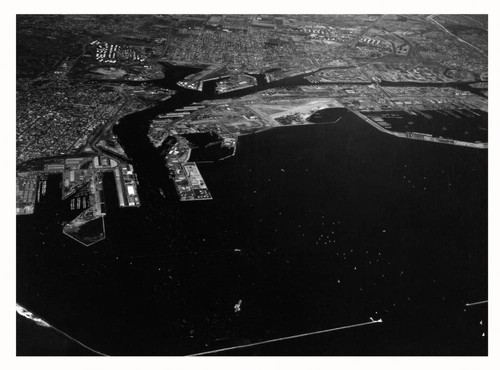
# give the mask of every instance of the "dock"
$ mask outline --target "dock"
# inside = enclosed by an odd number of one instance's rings
[[[209,200],[213,199],[203,178],[195,162],[187,162],[185,163],[179,163],[174,165],[174,174],[175,172],[174,183],[175,187],[181,201],[186,201]]]

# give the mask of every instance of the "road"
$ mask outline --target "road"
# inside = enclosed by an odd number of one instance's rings
[[[444,31],[454,37],[459,41],[466,44],[470,47],[479,52],[481,55],[486,56],[486,53],[482,50],[473,45],[454,34],[433,18],[438,15],[434,14],[435,15],[429,15],[429,16],[425,18],[436,25]]]
[[[95,130],[90,136],[86,142],[79,150],[79,154],[84,152],[85,148],[89,146],[96,152],[100,152],[96,145],[106,134],[114,125],[124,110],[125,107],[129,104],[129,100],[126,96],[122,94],[124,101],[121,106],[112,117],[109,118],[106,124]],[[120,93],[122,92],[118,90]]]

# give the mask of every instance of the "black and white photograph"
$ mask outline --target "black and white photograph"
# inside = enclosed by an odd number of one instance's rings
[[[494,18],[486,12],[418,13],[355,13],[287,11],[225,12],[205,6],[201,11],[175,12],[166,4],[159,13],[86,12],[15,13],[15,23],[15,147],[16,205],[14,255],[15,331],[15,357],[66,357],[70,356],[153,357],[194,356],[309,357],[490,356],[495,350],[489,345],[489,243],[488,152],[488,128],[497,123],[488,119],[488,29]]]

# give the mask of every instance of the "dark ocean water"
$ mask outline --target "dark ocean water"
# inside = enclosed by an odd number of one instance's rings
[[[16,315],[16,356],[65,356],[69,355],[80,356],[90,356],[95,354],[61,334],[52,328],[43,327],[36,324],[32,321],[20,315]]]
[[[112,175],[105,177],[107,240],[87,249],[59,233],[54,221],[58,207],[38,208],[37,215],[18,218],[18,301],[50,323],[97,350],[109,354],[186,354],[369,321],[370,316],[384,323],[227,353],[232,354],[329,354],[342,355],[397,354],[487,354],[487,336],[483,337],[487,314],[486,307],[466,308],[465,303],[487,299],[487,151],[395,138],[379,132],[344,109],[338,124],[280,128],[257,134],[240,137],[237,155],[227,160],[198,166],[215,200],[180,203],[171,184],[167,181],[167,200],[160,196],[157,184],[163,182],[138,166],[142,207],[138,209],[118,209]],[[49,184],[48,197],[60,195],[56,178]],[[234,305],[241,299],[241,312],[234,313]]]

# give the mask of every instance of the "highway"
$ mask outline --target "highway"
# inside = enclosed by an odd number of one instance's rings
[[[459,41],[466,44],[475,50],[479,52],[482,56],[487,56],[485,52],[477,47],[462,39],[456,35],[451,32],[441,24],[433,18],[438,15],[436,14],[432,15],[429,15],[426,19],[436,25],[444,31],[454,37]]]

